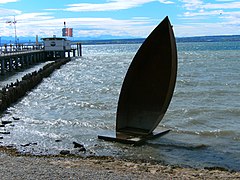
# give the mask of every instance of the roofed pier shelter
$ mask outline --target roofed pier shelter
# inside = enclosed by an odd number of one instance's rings
[[[73,56],[74,58],[76,54],[75,53],[76,49],[72,49],[71,46],[71,41],[70,41],[65,38],[61,38],[54,36],[53,37],[47,38],[42,38],[42,39],[44,43],[44,48],[45,54],[48,59],[53,59],[62,58],[66,57],[66,52],[67,54],[67,56],[70,57],[70,52],[73,51]]]

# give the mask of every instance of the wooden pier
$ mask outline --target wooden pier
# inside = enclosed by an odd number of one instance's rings
[[[76,52],[77,50],[77,55],[80,56],[82,55],[81,50],[81,46],[79,45],[78,44],[77,48],[71,48],[71,50],[57,51],[46,51],[43,46],[30,46],[23,48],[22,46],[20,49],[14,48],[16,49],[5,47],[1,47],[0,56],[0,75],[4,75],[5,73],[14,71],[15,70],[26,68],[31,65],[33,65],[40,62],[44,62],[50,60],[54,60],[71,56],[71,51],[74,58],[76,56]]]
[[[1,72],[0,70],[1,75],[3,75],[7,72],[10,72],[14,70],[18,70],[20,68],[24,68],[39,62],[43,62],[46,57],[44,50],[29,50],[31,51],[13,52],[2,54],[0,56],[0,64]]]

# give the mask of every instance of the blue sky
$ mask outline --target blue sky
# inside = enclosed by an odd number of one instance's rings
[[[68,28],[72,26],[74,37],[84,38],[89,37],[97,39],[103,37],[110,36],[119,38],[132,37],[146,37],[153,29],[165,16],[169,16],[171,22],[174,28],[175,36],[180,37],[215,35],[233,35],[240,34],[240,0],[210,0],[206,1],[200,0],[90,0],[14,0],[0,0],[0,36],[14,36],[14,27],[5,22],[13,19],[14,15],[16,19],[17,36],[33,36],[38,35],[42,37],[50,36],[54,35],[61,36],[61,29],[65,20]]]

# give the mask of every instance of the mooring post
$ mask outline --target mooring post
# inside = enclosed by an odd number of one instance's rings
[[[80,42],[79,44],[79,51],[78,49],[79,53],[79,56],[82,56],[82,46]]]
[[[81,47],[81,43],[77,43],[77,56],[82,56]]]
[[[77,50],[76,48],[77,52],[77,56],[79,56],[79,43],[77,43]]]

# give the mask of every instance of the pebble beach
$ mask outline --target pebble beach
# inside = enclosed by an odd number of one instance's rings
[[[0,147],[0,174],[1,180],[8,180],[12,179],[19,180],[26,179],[24,180],[33,179],[87,179],[124,179],[175,179],[236,179],[240,179],[240,172],[232,172],[217,168],[207,169],[198,169],[177,167],[148,162],[135,161],[131,161],[124,159],[118,159],[111,157],[90,157],[84,158],[76,156],[42,156],[22,155],[18,153],[13,149],[4,147]]]

